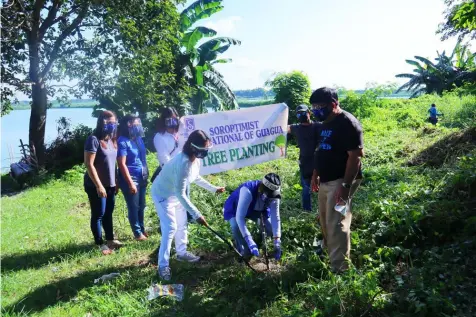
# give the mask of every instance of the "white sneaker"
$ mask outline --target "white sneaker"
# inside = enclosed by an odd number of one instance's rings
[[[181,255],[177,255],[177,260],[182,262],[186,262],[193,263],[198,262],[200,259],[200,257],[193,254],[188,251]]]
[[[165,281],[169,281],[171,278],[171,272],[170,267],[166,266],[168,267],[159,267],[158,273],[160,278]]]

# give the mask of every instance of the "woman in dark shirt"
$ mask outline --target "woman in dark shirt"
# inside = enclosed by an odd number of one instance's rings
[[[117,126],[116,117],[114,113],[110,111],[103,111],[98,118],[97,125],[93,135],[87,139],[85,145],[84,160],[87,171],[84,177],[84,188],[89,198],[91,209],[91,229],[96,244],[100,246],[101,251],[105,255],[111,254],[113,249],[123,246],[119,241],[114,239],[112,214],[114,209],[116,191],[116,167],[117,147],[116,136]],[[102,237],[102,230],[101,225],[104,229],[107,242],[106,244]]]

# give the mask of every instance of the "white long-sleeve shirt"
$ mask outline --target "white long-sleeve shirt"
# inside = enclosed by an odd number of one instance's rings
[[[240,190],[238,202],[237,206],[236,221],[243,237],[250,236],[251,234],[246,226],[246,218],[249,206],[252,202],[253,198],[251,192],[247,187],[243,186]],[[269,199],[268,207],[270,208],[270,212],[271,224],[273,232],[273,236],[279,238],[281,237],[281,228],[279,207],[280,203],[280,199]],[[263,200],[257,199],[254,209],[258,211],[263,211],[265,205]]]
[[[177,145],[176,147],[176,138],[171,133],[166,132],[164,133],[157,133],[154,137],[153,143],[157,153],[157,156],[160,166],[163,166],[179,153],[181,152],[181,148]]]
[[[152,195],[162,198],[176,197],[185,209],[195,220],[202,216],[200,212],[187,196],[186,191],[187,186],[194,182],[201,187],[211,192],[215,193],[219,187],[214,186],[200,176],[199,173],[201,164],[199,159],[197,159],[193,162],[190,161],[189,157],[182,152],[173,157],[168,163],[164,165],[160,173],[154,181],[151,188]]]

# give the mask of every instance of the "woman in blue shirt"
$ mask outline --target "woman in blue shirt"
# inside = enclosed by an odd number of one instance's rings
[[[117,157],[119,172],[118,182],[127,204],[128,210],[128,217],[132,231],[137,241],[147,240],[148,235],[145,231],[144,224],[144,218],[145,200],[147,181],[149,174],[146,159],[146,150],[142,138],[144,134],[141,121],[138,117],[131,115],[126,115],[120,122],[120,136],[117,141],[118,145],[118,152]]]

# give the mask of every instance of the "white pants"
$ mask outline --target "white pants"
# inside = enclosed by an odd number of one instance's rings
[[[169,263],[172,241],[175,237],[175,246],[177,255],[182,255],[186,253],[188,240],[187,238],[188,230],[187,212],[186,211],[175,196],[164,198],[152,194],[152,198],[160,221],[161,233],[162,235],[160,247],[158,255],[158,261],[159,267],[169,266]]]

